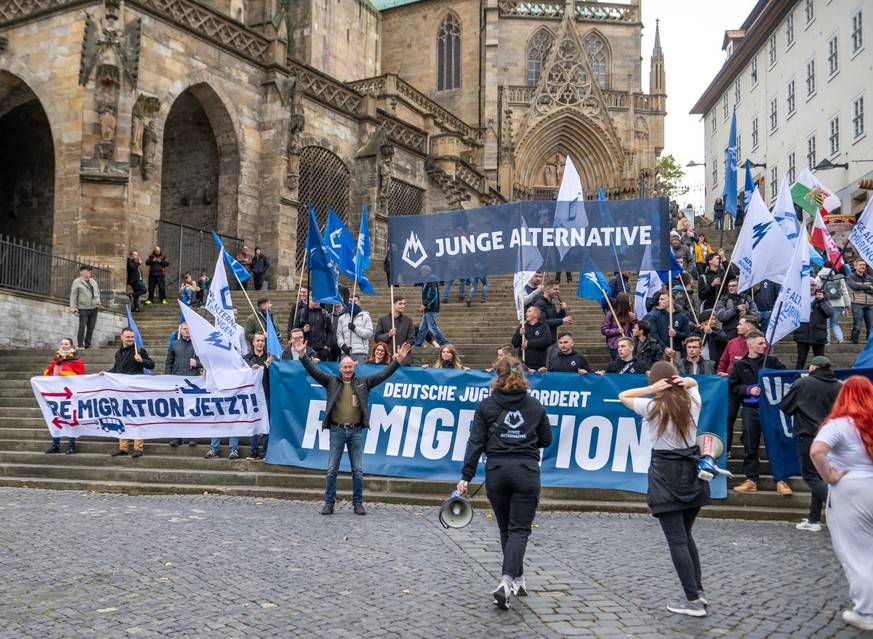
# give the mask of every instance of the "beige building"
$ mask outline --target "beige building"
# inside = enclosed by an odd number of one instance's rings
[[[867,203],[868,191],[859,189],[858,180],[873,177],[873,135],[868,135],[866,80],[873,70],[873,49],[867,49],[869,34],[865,34],[865,20],[873,19],[873,3],[869,0],[760,0],[740,28],[726,31],[723,46],[727,56],[724,65],[691,111],[705,119],[706,207],[711,212],[715,199],[724,192],[725,165],[732,111],[736,106],[738,163],[742,167],[748,158],[754,165],[754,179],[768,205],[774,205],[784,176],[793,182],[805,167],[821,167],[815,172],[818,179],[841,198],[841,214],[859,214]],[[745,170],[739,169],[739,189],[742,193]]]
[[[271,259],[270,287],[290,287],[301,265],[309,205],[323,224],[331,206],[355,233],[366,204],[376,257],[384,254],[388,217],[482,206],[515,199],[555,198],[567,154],[571,156],[592,194],[599,182],[612,198],[652,195],[655,162],[663,146],[666,85],[663,54],[656,40],[648,92],[641,89],[640,2],[461,0],[338,0],[330,3],[282,0],[37,0],[0,5],[0,233],[111,266],[116,290],[124,289],[124,259],[132,248],[145,255],[158,242],[171,260],[171,284],[183,271],[212,270],[210,229],[225,235],[232,249],[238,241],[261,247]]]

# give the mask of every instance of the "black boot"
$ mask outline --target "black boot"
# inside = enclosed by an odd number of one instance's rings
[[[76,450],[75,445],[68,445],[68,447],[66,451],[66,454],[76,454]]]
[[[52,444],[45,452],[47,454],[51,454],[60,453],[61,451],[60,446],[56,444]]]

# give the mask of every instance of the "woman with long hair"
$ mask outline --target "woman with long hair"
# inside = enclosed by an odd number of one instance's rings
[[[376,342],[367,361],[368,363],[372,363],[384,365],[390,364],[392,357],[388,344],[384,342]]]
[[[491,383],[492,393],[480,403],[476,410],[466,450],[461,482],[457,484],[458,495],[465,496],[477,469],[479,459],[484,452],[486,456],[485,475],[487,494],[499,527],[503,556],[501,581],[492,592],[494,604],[505,611],[509,608],[511,595],[526,596],[526,584],[523,572],[523,561],[540,494],[540,466],[541,450],[549,446],[552,439],[550,422],[541,403],[528,394],[529,386],[525,373],[526,368],[516,357],[503,357],[493,364],[497,376]]]
[[[457,349],[452,344],[444,344],[440,350],[440,356],[433,366],[435,368],[444,368],[461,369],[468,372],[470,368],[462,365]],[[424,364],[421,368],[428,368],[429,364]]]
[[[185,273],[179,292],[180,296],[185,304],[194,307],[198,305],[198,301],[200,288],[193,278],[190,273]]]
[[[59,348],[55,353],[51,362],[42,374],[46,376],[72,376],[85,374],[85,366],[77,350],[74,346],[72,338],[64,338],[60,340]],[[61,437],[53,437],[51,446],[45,452],[49,454],[60,453]],[[75,437],[69,437],[66,454],[76,454]]]
[[[810,450],[810,456],[817,470],[829,487],[826,514],[834,551],[843,568],[849,583],[849,593],[855,608],[843,610],[842,618],[846,623],[865,630],[873,630],[873,520],[873,384],[866,377],[852,376],[846,380],[830,413],[821,427]]]
[[[701,399],[696,379],[680,377],[672,362],[662,361],[654,364],[648,374],[649,386],[624,391],[619,394],[619,401],[642,417],[642,426],[652,440],[652,456],[648,476],[649,483],[647,501],[653,515],[659,520],[670,550],[672,560],[685,594],[685,600],[666,606],[671,612],[698,617],[707,615],[698,550],[692,536],[693,524],[702,506],[710,504],[709,483],[697,478],[699,450],[695,443],[701,406]]]
[[[617,354],[617,343],[619,338],[631,336],[633,325],[637,318],[632,309],[630,297],[627,293],[622,292],[617,295],[613,310],[607,311],[602,323],[601,332],[605,337],[611,360],[615,361]]]

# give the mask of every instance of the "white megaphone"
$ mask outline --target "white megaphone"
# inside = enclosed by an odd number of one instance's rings
[[[719,468],[716,463],[716,459],[722,456],[725,450],[724,442],[717,435],[710,433],[700,433],[696,439],[696,444],[700,448],[701,454],[698,466],[698,478],[702,479],[706,481],[710,481],[718,474],[733,478],[732,472]]]
[[[474,512],[472,505],[468,499],[459,495],[457,490],[454,490],[449,499],[445,500],[440,507],[439,518],[440,523],[446,528],[462,528],[469,524],[472,520]]]

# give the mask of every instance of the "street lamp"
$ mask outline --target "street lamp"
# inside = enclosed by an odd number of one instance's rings
[[[846,169],[850,168],[848,162],[844,163],[832,163],[829,159],[825,158],[818,163],[814,168],[814,170],[829,170],[839,168]]]
[[[766,162],[762,163],[757,163],[750,161],[752,160],[747,160],[748,164],[750,167],[759,168],[766,168],[767,166]]]
[[[705,162],[701,162],[699,163],[693,160],[690,160],[686,165],[686,167],[696,167],[701,166],[699,167],[704,167],[706,166]]]

